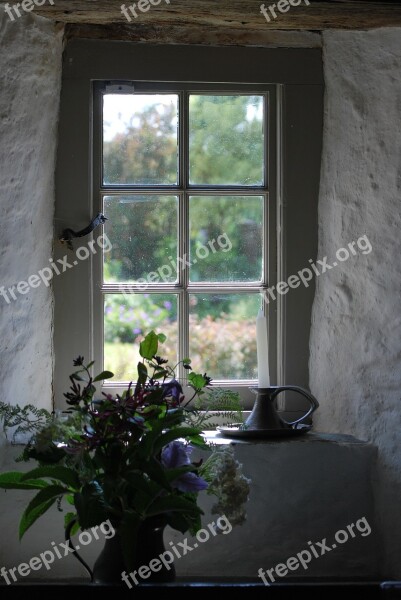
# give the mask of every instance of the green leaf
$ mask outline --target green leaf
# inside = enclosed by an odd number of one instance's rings
[[[152,375],[152,379],[156,380],[165,377],[167,375],[167,371],[163,369],[164,370],[158,371]]]
[[[50,499],[46,502],[40,505],[36,509],[32,510],[27,516],[24,512],[21,519],[19,529],[19,539],[21,540],[26,531],[30,528],[32,524],[52,506],[56,502],[57,497],[55,497]]]
[[[36,489],[40,489],[48,487],[49,483],[45,481],[39,479],[34,481],[30,480],[21,481],[25,473],[19,472],[7,472],[0,475],[0,488],[9,489],[19,489],[23,490]]]
[[[140,344],[140,355],[144,358],[150,360],[153,356],[157,354],[158,346],[158,337],[153,330],[147,334],[143,341]]]
[[[102,372],[93,379],[93,382],[97,382],[102,380],[109,379],[114,377],[114,373],[111,372],[106,370]]]
[[[79,531],[80,527],[79,522],[77,518],[77,514],[72,512],[70,512],[65,515],[64,520],[64,528],[66,529],[70,522],[76,519],[75,523],[72,527],[70,534],[72,536],[76,534]]]
[[[192,436],[189,436],[188,438],[192,445],[196,446],[198,448],[205,450],[210,450],[210,446],[205,442],[205,440],[202,435],[196,435]]]
[[[77,512],[80,525],[83,530],[99,524],[108,519],[102,487],[95,481],[92,482],[87,484],[82,488],[82,492],[74,494],[74,501]]]
[[[173,441],[180,438],[185,438],[189,436],[198,436],[200,432],[199,428],[191,427],[177,427],[159,436],[159,438],[155,441],[154,446],[154,452],[155,454],[161,450],[164,446]]]
[[[138,374],[138,382],[142,385],[146,384],[148,373],[147,368],[145,364],[141,362],[138,362],[137,368]]]
[[[47,477],[58,480],[73,489],[76,490],[80,488],[80,482],[78,477],[76,473],[71,469],[67,467],[59,466],[53,466],[50,465],[39,467],[33,470],[23,474],[21,481],[25,481],[27,479],[34,479],[42,477]]]
[[[190,365],[191,363],[191,359],[189,358],[184,358],[182,361],[183,365]]]
[[[168,409],[167,413],[164,418],[163,425],[164,429],[170,428],[181,423],[185,420],[186,416],[186,412],[181,408],[174,409]],[[202,431],[199,428],[198,431]]]
[[[192,372],[192,373],[189,374],[188,379],[189,383],[196,389],[201,389],[206,386],[208,382],[207,381],[203,375]]]
[[[161,486],[167,490],[172,490],[167,479],[165,470],[161,464],[155,457],[142,464],[142,470],[154,481]]]
[[[164,343],[166,341],[167,337],[165,334],[161,333],[160,333],[158,334],[157,335],[158,339],[160,343]]]
[[[167,515],[167,521],[169,526],[176,530],[181,532],[182,534],[186,533],[192,524],[192,520],[188,519],[188,515],[184,513],[180,512],[172,512]]]
[[[144,493],[150,499],[157,495],[160,491],[160,486],[149,479],[145,478],[144,474],[139,471],[135,472],[131,472],[125,475],[124,477],[129,484],[135,491],[138,490]]]
[[[25,514],[27,515],[34,510],[40,505],[46,502],[52,498],[56,498],[68,492],[68,490],[62,486],[58,485],[50,485],[45,488],[39,491],[34,498],[30,502],[25,510]]]
[[[82,376],[78,374],[83,371],[79,371],[77,372],[76,372],[71,375],[71,379],[73,379],[77,381],[82,381],[87,382],[87,379],[82,377]]]
[[[57,485],[49,485],[49,486],[39,491],[38,493],[31,501],[28,505],[23,514],[20,522],[19,533],[19,538],[21,539],[25,533],[38,518],[48,510],[60,495],[62,495],[68,491],[64,488]]]

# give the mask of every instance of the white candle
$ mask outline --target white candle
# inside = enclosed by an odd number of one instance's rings
[[[269,365],[268,360],[268,348],[267,325],[267,320],[262,311],[260,309],[256,320],[257,342],[257,354],[258,376],[258,387],[263,388],[270,387]]]

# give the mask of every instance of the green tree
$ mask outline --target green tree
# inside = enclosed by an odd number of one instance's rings
[[[190,98],[190,116],[189,163],[191,183],[215,185],[261,185],[263,178],[263,157],[264,145],[261,97],[249,96],[210,96],[193,94]],[[105,229],[114,247],[105,257],[105,281],[134,282],[165,265],[173,267],[169,282],[176,280],[173,265],[177,252],[177,196],[163,192],[159,195],[124,193],[105,198],[105,214],[109,219]],[[248,197],[245,190],[243,196],[192,196],[190,202],[190,248],[191,260],[196,257],[197,247],[226,234],[233,246],[227,254],[215,243],[216,252],[211,251],[205,260],[198,260],[191,270],[191,281],[245,281],[258,280],[261,272],[261,261],[262,197]],[[116,134],[112,140],[104,142],[104,180],[106,184],[141,184],[145,185],[174,184],[177,180],[177,114],[173,104],[160,105],[155,103],[133,114],[124,132]],[[124,297],[110,296],[107,304],[106,325],[106,339],[109,344],[132,343],[141,332],[145,315],[154,315],[163,330],[163,318],[168,328],[175,327],[176,310],[175,303],[167,315],[162,295],[151,295],[141,303],[139,298],[128,300]],[[227,295],[204,296],[203,300],[191,306],[198,323],[204,319],[217,321],[221,330],[226,320],[249,318],[250,325],[255,315],[255,297],[246,296],[239,304]],[[205,336],[197,335],[197,347],[201,348]],[[228,365],[224,370],[228,373],[238,371]],[[252,361],[253,345],[247,369]]]

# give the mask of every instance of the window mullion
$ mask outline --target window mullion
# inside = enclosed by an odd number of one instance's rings
[[[178,280],[182,291],[179,297],[178,324],[179,336],[179,359],[180,361],[189,355],[189,299],[187,290],[189,281],[189,271],[186,262],[189,255],[189,211],[188,196],[187,192],[189,163],[188,158],[189,135],[188,126],[188,116],[189,96],[187,92],[182,92],[180,96],[179,113],[179,180],[182,191],[180,195],[179,220],[179,226],[178,230],[179,234],[178,246],[179,258],[183,260],[178,260]],[[187,374],[181,363],[179,370],[179,377],[183,381]]]

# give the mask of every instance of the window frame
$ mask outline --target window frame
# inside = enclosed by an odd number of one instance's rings
[[[323,103],[323,83],[321,50],[313,49],[219,48],[183,46],[154,46],[121,42],[70,40],[64,52],[56,181],[56,233],[66,227],[78,228],[99,211],[100,198],[96,196],[93,175],[99,177],[99,164],[93,157],[93,142],[100,131],[94,126],[95,113],[93,109],[94,91],[98,81],[171,82],[186,82],[193,88],[205,86],[205,82],[221,89],[268,89],[272,110],[268,129],[269,157],[266,163],[273,165],[266,184],[269,189],[268,239],[268,286],[275,285],[308,264],[308,259],[317,256],[317,205],[319,182]],[[93,256],[54,280],[55,406],[62,408],[73,357],[82,353],[89,360],[94,358],[100,367],[99,329],[95,325],[100,312],[94,301],[94,286],[99,285],[99,262]],[[267,309],[269,333],[269,360],[272,385],[286,383],[308,387],[309,333],[314,285],[312,281],[309,288],[294,290],[287,296],[280,296]],[[228,386],[240,392],[249,407],[253,397],[249,389],[249,381]],[[65,247],[55,244],[55,258],[65,255]],[[298,403],[293,406],[286,406],[287,411],[302,409]],[[190,186],[191,191],[198,191],[198,186]]]
[[[207,283],[189,282],[187,266],[180,272],[178,283],[167,283],[147,284],[146,293],[168,293],[177,294],[177,300],[180,306],[177,323],[180,359],[191,355],[188,342],[188,318],[189,314],[188,295],[192,293],[225,293],[229,294],[262,293],[269,286],[269,241],[272,248],[276,247],[276,229],[274,225],[274,209],[269,209],[269,181],[275,179],[268,167],[275,171],[276,157],[275,135],[270,135],[270,128],[274,129],[276,111],[274,86],[268,85],[255,87],[247,85],[198,84],[133,82],[121,86],[123,94],[133,88],[139,93],[177,93],[179,97],[180,138],[179,143],[179,167],[177,183],[168,185],[108,184],[103,183],[102,146],[102,96],[110,88],[114,90],[118,85],[113,82],[95,82],[94,87],[94,133],[93,137],[94,175],[93,181],[94,197],[100,200],[94,212],[103,211],[103,197],[113,195],[123,195],[127,193],[136,193],[145,195],[166,194],[177,195],[179,202],[179,212],[178,216],[182,237],[178,234],[178,252],[180,257],[189,256],[189,239],[188,222],[189,198],[193,196],[225,196],[230,195],[263,197],[263,270],[261,281],[237,282],[217,282]],[[187,99],[191,93],[221,95],[219,94],[263,95],[264,109],[264,143],[263,180],[262,184],[245,186],[235,185],[191,184],[189,180],[188,120]],[[122,288],[128,293],[135,293],[136,284],[105,284],[98,261],[94,261],[94,322],[103,326],[94,328],[94,360],[102,366],[104,361],[103,351],[104,327],[102,293],[121,293]],[[214,385],[227,387],[233,389],[237,387],[246,389],[257,384],[255,379],[230,379],[220,380],[213,378]],[[115,385],[111,382],[104,382],[103,390],[112,393],[120,392],[124,385]],[[186,381],[187,373],[180,364],[178,375],[181,381]]]

